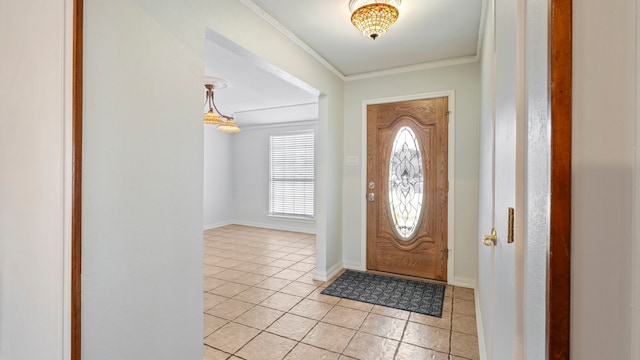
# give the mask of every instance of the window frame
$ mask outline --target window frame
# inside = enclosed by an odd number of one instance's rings
[[[293,220],[314,222],[316,215],[317,174],[317,132],[315,128],[308,128],[308,129],[274,132],[269,134],[268,148],[269,154],[269,164],[268,185],[269,189],[268,210],[267,216],[274,218],[279,218]],[[312,182],[313,186],[313,205],[312,203],[313,214],[310,216],[302,214],[273,213],[273,149],[272,142],[274,137],[281,137],[297,135],[308,135],[312,135],[313,145],[313,178]]]

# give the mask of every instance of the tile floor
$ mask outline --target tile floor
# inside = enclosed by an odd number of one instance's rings
[[[378,359],[415,360],[424,359],[447,360],[479,359],[478,350],[473,289],[447,286],[442,318],[438,318],[319,294],[331,282],[314,281],[312,277],[315,264],[315,235],[231,225],[205,231],[204,240],[204,360],[228,359],[265,360],[316,360]]]

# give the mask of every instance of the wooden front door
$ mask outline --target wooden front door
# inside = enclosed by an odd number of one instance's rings
[[[367,269],[447,281],[448,163],[448,97],[437,98],[372,105],[367,106]]]

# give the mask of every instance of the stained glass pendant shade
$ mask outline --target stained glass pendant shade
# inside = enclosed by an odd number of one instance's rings
[[[351,20],[352,24],[362,32],[364,36],[374,39],[385,34],[392,24],[395,23],[399,15],[398,8],[402,0],[380,0],[376,1],[368,0],[351,0],[349,4],[349,8],[352,13]]]
[[[408,239],[413,235],[419,224],[422,212],[424,196],[423,192],[424,186],[424,181],[422,161],[422,156],[416,135],[410,127],[402,126],[397,133],[391,151],[389,165],[389,202],[391,219],[397,233],[402,239]]]

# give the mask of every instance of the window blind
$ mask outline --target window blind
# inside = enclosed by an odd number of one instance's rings
[[[297,217],[314,219],[315,181],[315,170],[314,131],[307,131],[298,133],[275,135],[270,135],[270,215]]]

